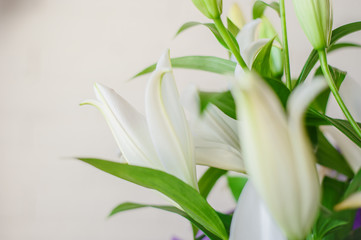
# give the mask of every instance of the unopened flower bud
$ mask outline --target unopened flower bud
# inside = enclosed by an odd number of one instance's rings
[[[323,49],[328,47],[330,43],[331,36],[332,30],[333,17],[332,4],[331,0],[293,0],[294,5],[297,16],[302,27],[306,35],[313,47],[317,50]]]
[[[222,0],[192,0],[194,4],[207,18],[211,19],[215,19],[219,18],[222,13]]]

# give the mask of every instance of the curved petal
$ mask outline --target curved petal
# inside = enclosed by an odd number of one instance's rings
[[[250,180],[249,179],[244,188],[238,201],[236,209],[234,213],[231,225],[230,234],[230,240],[249,240],[253,239],[262,240],[285,240],[287,239],[283,234],[281,230],[277,225],[259,196],[258,195]]]
[[[318,174],[315,164],[316,160],[304,126],[304,114],[308,106],[318,95],[322,91],[327,87],[326,81],[322,78],[316,78],[312,82],[300,85],[292,94],[290,97],[287,108],[289,113],[289,121],[288,119],[290,141],[293,151],[295,167],[297,170],[294,176],[300,184],[298,184],[298,189],[302,194],[299,196],[302,203],[302,207],[300,212],[301,222],[305,224],[303,227],[305,231],[309,230],[312,226],[313,222],[309,219],[315,219],[318,207],[318,203],[320,200],[320,190]]]
[[[241,54],[245,61],[248,67],[251,68],[254,60],[255,60],[256,56],[260,50],[264,45],[268,43],[269,39],[261,39],[253,42],[246,48],[241,52]]]
[[[244,50],[248,48],[248,46],[255,41],[256,37],[256,32],[257,28],[261,22],[261,19],[255,19],[246,24],[239,33],[236,38],[237,42],[238,42],[242,57],[244,56],[242,54]]]
[[[156,69],[151,76],[146,91],[146,118],[148,123],[150,134],[159,157],[166,171],[176,176],[195,188],[197,188],[194,155],[194,149],[190,133],[183,109],[180,103],[177,89],[174,80],[169,57],[168,50],[160,59]]]
[[[340,203],[339,203],[333,208],[337,211],[352,209],[354,209],[361,208],[361,192],[358,192],[353,194],[344,200]]]
[[[195,154],[196,158],[196,163],[200,165],[210,166],[212,167],[239,172],[245,172],[245,169],[242,157],[239,150],[234,148],[229,145],[220,142],[202,141],[200,140],[196,142],[196,150]]]
[[[96,82],[94,88],[98,101],[91,101],[85,102],[95,106],[102,112],[111,130],[122,153],[122,157],[126,159],[129,164],[159,169],[161,170],[162,166],[160,161],[158,158],[152,143],[144,116],[139,113],[126,101],[113,90]]]

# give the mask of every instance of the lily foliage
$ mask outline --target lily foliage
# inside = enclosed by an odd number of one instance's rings
[[[228,58],[209,56],[186,56],[171,58],[168,49],[157,62],[138,73],[135,77],[151,73],[147,84],[145,96],[145,114],[141,114],[113,90],[99,83],[94,84],[96,100],[83,101],[100,109],[121,151],[121,159],[114,161],[91,158],[78,159],[114,176],[157,191],[166,196],[171,204],[166,206],[135,203],[122,203],[112,211],[111,215],[127,210],[150,207],[178,214],[189,220],[192,226],[194,239],[233,240],[249,239],[254,240],[302,240],[361,239],[361,224],[355,220],[357,209],[361,207],[361,137],[357,120],[361,121],[360,86],[341,70],[327,64],[327,55],[336,49],[361,46],[355,43],[339,42],[345,35],[361,30],[361,22],[347,24],[332,31],[333,14],[332,0],[293,0],[301,25],[314,48],[299,74],[293,72],[290,80],[283,73],[290,72],[287,40],[286,31],[280,37],[266,15],[276,13],[285,31],[284,4],[255,1],[253,8],[253,20],[246,21],[239,6],[233,5],[228,19],[223,12],[223,2],[219,0],[192,0],[195,5],[212,23],[187,22],[178,30],[177,35],[192,27],[206,26],[226,51]],[[231,86],[226,91],[206,92],[193,86],[183,96],[179,96],[173,68],[182,68],[212,72],[220,75]],[[220,178],[226,178],[237,205],[233,213],[219,213],[208,203],[207,197]],[[196,175],[196,165],[209,166],[202,176]],[[332,113],[331,105],[340,112],[336,117]],[[318,58],[319,52],[321,68],[315,68]]]

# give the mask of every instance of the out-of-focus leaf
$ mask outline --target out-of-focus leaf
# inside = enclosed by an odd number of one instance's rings
[[[221,74],[230,74],[230,75],[234,74],[236,63],[232,61],[216,57],[210,56],[183,56],[185,57],[172,58],[171,63],[173,68],[179,68],[199,70],[216,73]],[[149,66],[138,73],[134,77],[133,75],[132,79],[152,72],[156,69],[156,64],[152,64],[154,65]]]
[[[227,176],[228,185],[236,202],[238,202],[239,197],[248,179],[246,177],[236,176]]]
[[[213,34],[216,38],[219,43],[228,50],[230,50],[229,49],[223,38],[216,28],[215,24],[211,23],[190,22],[187,22],[180,27],[176,34],[176,36],[183,32],[184,31],[190,28],[201,25],[207,27]],[[231,32],[229,30],[228,32],[233,42],[237,48],[239,48],[238,44],[235,38]]]
[[[309,109],[307,112],[307,121],[306,121],[308,125],[316,126],[323,125],[333,125],[343,133],[358,146],[361,147],[361,140],[359,136],[357,135],[349,122],[345,120],[337,119],[332,118],[320,113],[313,109]],[[360,123],[357,124],[361,127]]]
[[[207,170],[202,176],[198,182],[199,190],[200,194],[205,198],[209,197],[208,196],[208,195],[216,183],[219,179],[221,177],[226,173],[228,172],[225,170],[210,167]]]
[[[354,176],[353,172],[345,158],[334,148],[320,131],[318,131],[318,144],[316,152],[316,155],[318,163],[322,165],[331,169],[333,169],[342,174],[350,178]]]
[[[149,207],[158,209],[170,212],[175,213],[189,220],[189,221],[200,229],[211,239],[217,240],[221,240],[221,239],[210,232],[201,225],[187,214],[183,211],[177,208],[172,206],[156,205],[141,204],[129,202],[126,202],[119,205],[113,209],[109,216],[112,216],[116,214],[124,211],[133,210],[141,208],[145,208]]]
[[[171,199],[175,202],[193,219],[213,234],[222,239],[228,239],[228,236],[222,222],[214,210],[198,192],[190,186],[177,178],[171,175],[161,171],[153,169],[114,162],[99,159],[89,158],[80,158],[78,159],[103,171],[120,178],[147,188],[153,189],[158,191]]]
[[[201,112],[203,112],[209,104],[212,104],[216,106],[223,112],[230,117],[234,119],[236,119],[236,115],[235,104],[233,97],[230,91],[225,91],[227,92],[199,92],[200,102],[201,108]]]
[[[342,199],[343,200],[347,198],[352,194],[356,192],[361,190],[361,168],[356,174],[350,183]]]
[[[263,1],[258,0],[254,3],[253,8],[253,19],[256,19],[262,17],[266,8],[269,7],[275,10],[280,17],[280,7],[278,2],[272,2],[269,4]]]

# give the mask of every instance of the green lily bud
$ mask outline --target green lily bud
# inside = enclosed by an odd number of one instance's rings
[[[194,4],[207,18],[211,19],[215,19],[219,18],[222,13],[222,0],[192,0]]]
[[[296,13],[302,28],[313,47],[317,50],[323,49],[328,47],[330,42],[332,30],[333,17],[332,4],[331,0],[293,0],[294,5]]]

